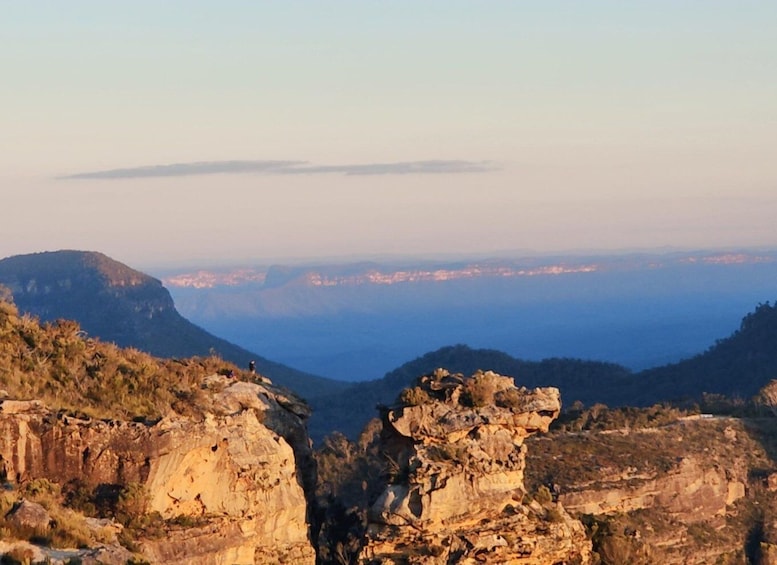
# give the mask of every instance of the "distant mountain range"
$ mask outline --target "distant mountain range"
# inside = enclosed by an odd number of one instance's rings
[[[38,317],[44,322],[62,318],[76,320],[88,334],[124,347],[134,347],[160,357],[183,357],[217,355],[244,368],[253,359],[258,371],[281,385],[307,395],[337,389],[342,383],[299,371],[267,359],[213,335],[188,321],[178,313],[171,297],[160,281],[114,260],[100,253],[67,250],[15,256],[0,260],[0,285],[7,286],[19,310]]]
[[[248,285],[259,285],[269,289],[293,283],[315,287],[383,285],[424,282],[438,282],[489,277],[515,278],[613,271],[668,268],[680,265],[739,265],[777,262],[777,254],[773,251],[708,252],[677,252],[669,254],[639,253],[616,256],[588,256],[534,257],[515,259],[498,258],[475,261],[441,262],[422,261],[391,264],[363,262],[340,265],[327,265],[243,267],[214,270],[203,269],[164,276],[164,283],[171,288],[197,288],[236,287]]]

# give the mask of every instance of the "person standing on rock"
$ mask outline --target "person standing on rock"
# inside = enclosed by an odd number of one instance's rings
[[[248,365],[249,372],[253,374],[255,373],[255,361],[251,360]]]

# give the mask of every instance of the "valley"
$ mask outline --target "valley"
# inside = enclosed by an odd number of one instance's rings
[[[476,348],[498,349],[521,359],[538,360],[551,357],[570,357],[618,363],[636,371],[696,355],[736,329],[744,312],[776,297],[772,281],[777,280],[777,252],[745,251],[651,253],[593,256],[507,258],[453,263],[423,262],[256,267],[160,274],[182,314],[217,335],[293,367],[337,380],[356,381],[376,379],[408,360],[444,346],[460,343]]]

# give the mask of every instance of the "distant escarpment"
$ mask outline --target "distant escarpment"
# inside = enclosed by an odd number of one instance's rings
[[[188,356],[195,354],[207,354],[208,350],[184,353],[184,348],[200,345],[215,348],[219,344],[214,337],[206,344],[188,343],[187,334],[196,328],[190,328],[182,335],[180,330],[187,325],[185,320],[178,315],[170,295],[158,280],[111,259],[100,253],[76,251],[57,251],[10,257],[0,261],[0,283],[8,287],[18,308],[45,321],[52,321],[59,318],[78,321],[82,328],[89,334],[122,346],[133,346],[161,357]],[[165,335],[168,329],[179,330]]]
[[[319,389],[328,391],[337,388],[338,382],[307,374],[268,360],[209,333],[185,319],[178,312],[169,293],[160,281],[97,252],[64,250],[15,256],[0,260],[0,284],[10,289],[13,300],[21,311],[50,322],[60,319],[77,321],[82,329],[91,336],[125,347],[133,347],[160,357],[186,357],[216,354],[241,366],[246,366],[250,360],[255,360],[257,369],[281,385],[310,394]]]

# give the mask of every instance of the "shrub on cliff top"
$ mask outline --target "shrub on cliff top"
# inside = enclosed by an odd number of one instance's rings
[[[34,553],[32,549],[28,547],[15,547],[8,552],[0,556],[0,564],[5,565],[26,565],[31,563],[34,556]]]
[[[460,398],[460,403],[464,405],[477,408],[487,406],[493,404],[496,390],[496,386],[491,375],[482,373],[477,373],[465,381],[465,389]]]
[[[418,406],[429,402],[432,400],[430,396],[426,391],[419,387],[414,387],[410,388],[406,388],[400,393],[399,400],[402,404],[409,406]]]
[[[494,401],[497,406],[504,408],[521,408],[523,395],[515,388],[509,388],[497,392],[494,397]]]
[[[89,417],[124,419],[140,418],[146,420],[157,419],[171,410],[188,413],[201,410],[201,404],[186,403],[187,399],[200,399],[198,392],[204,377],[227,367],[239,375],[239,369],[215,357],[185,359],[158,359],[133,348],[122,349],[115,345],[88,338],[76,322],[61,320],[41,325],[34,317],[16,315],[14,306],[0,302],[0,388],[5,389],[11,399],[39,399],[54,409],[61,409]]]

